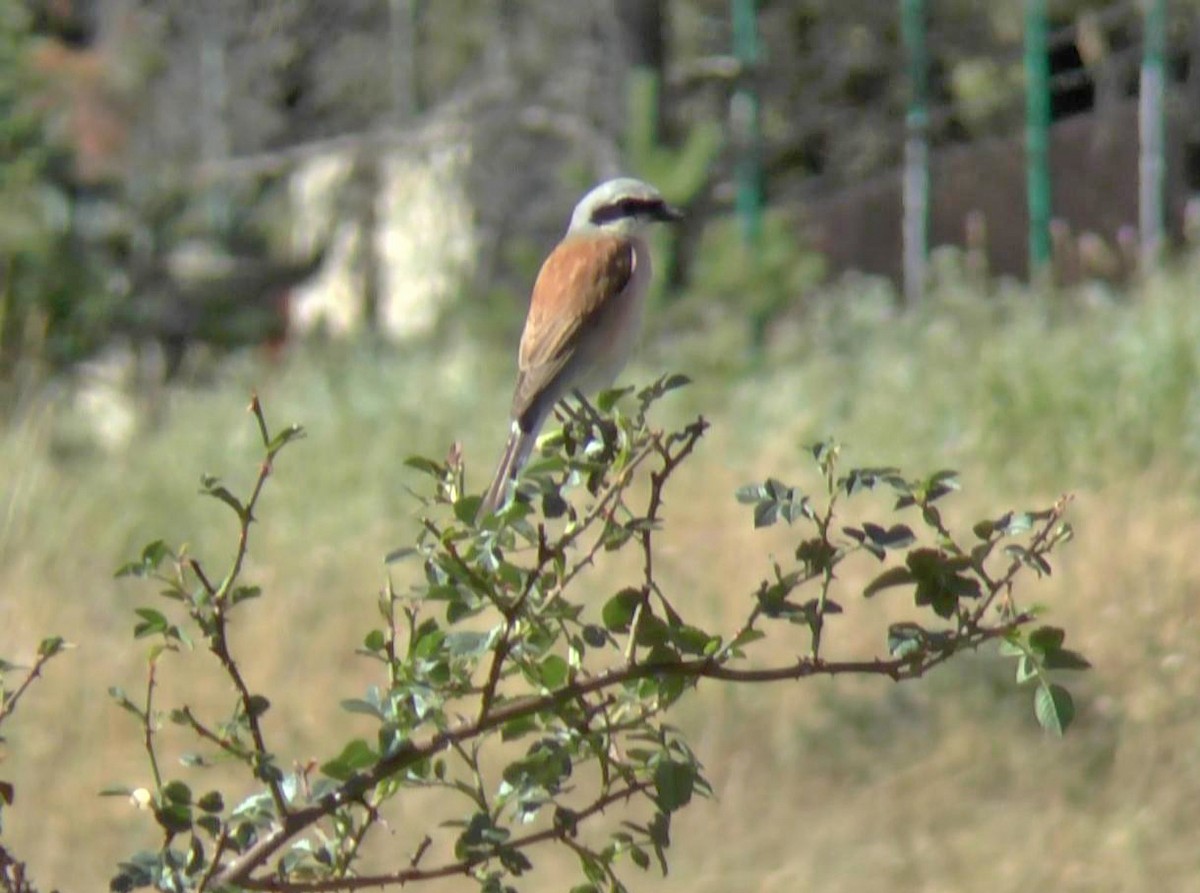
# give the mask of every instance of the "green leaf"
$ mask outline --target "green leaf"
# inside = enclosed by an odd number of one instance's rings
[[[239,499],[235,496],[225,486],[221,485],[219,479],[205,474],[202,478],[200,492],[217,500],[227,505],[241,518],[245,513],[245,508]]]
[[[684,654],[704,655],[709,649],[714,638],[710,634],[699,628],[685,624],[680,626],[671,626],[669,630],[671,642]]]
[[[190,805],[192,801],[192,797],[190,789],[185,783],[178,781],[172,781],[165,785],[163,789],[163,795],[164,799],[170,802],[183,805]]]
[[[261,716],[267,712],[270,706],[269,700],[265,696],[259,695],[251,695],[248,700],[247,707],[248,714],[256,718]]]
[[[444,474],[444,467],[439,463],[421,456],[414,455],[406,458],[403,463],[404,465],[440,480],[441,480]]]
[[[644,871],[648,869],[650,864],[650,856],[645,850],[635,845],[629,848],[630,857],[636,866]]]
[[[173,557],[173,553],[163,540],[156,540],[144,546],[138,560],[125,564],[115,572],[115,576],[119,578],[128,576],[145,577],[153,573],[164,560]]]
[[[1065,631],[1060,628],[1049,626],[1042,626],[1030,633],[1028,643],[1031,650],[1046,654],[1060,649],[1065,639]]]
[[[338,781],[345,781],[352,777],[356,772],[374,765],[377,760],[377,756],[367,742],[361,739],[355,739],[347,744],[338,756],[320,767],[322,773]]]
[[[880,574],[864,588],[863,593],[865,597],[871,597],[885,589],[914,583],[916,578],[908,567],[898,566],[887,569]]]
[[[468,526],[473,525],[482,501],[482,496],[478,494],[469,494],[463,496],[455,501],[453,507],[454,515],[459,522]]]
[[[221,813],[224,809],[224,803],[223,798],[220,792],[215,790],[207,793],[198,800],[196,805],[202,810],[209,813]]]
[[[363,699],[344,699],[340,701],[340,705],[346,712],[357,714],[370,716],[377,719],[384,720],[386,718],[379,705],[375,704]]]
[[[634,391],[634,387],[624,387],[604,390],[596,396],[596,406],[599,411],[603,413],[611,413],[613,409],[622,397],[626,396]]]
[[[467,631],[459,631],[450,633],[445,636],[445,645],[451,656],[461,658],[472,658],[480,656],[488,649],[491,639],[491,634],[487,632]]]
[[[156,812],[156,817],[162,827],[171,834],[180,834],[189,831],[192,825],[192,811],[190,806],[182,803],[168,803],[161,806]]]
[[[661,809],[668,813],[676,811],[689,803],[694,790],[696,775],[695,768],[691,764],[668,759],[664,759],[655,767],[654,778],[656,801]]]
[[[508,721],[501,726],[501,737],[503,741],[515,740],[539,729],[539,724],[533,716],[522,716]]]
[[[289,443],[297,439],[303,438],[305,435],[304,429],[300,426],[292,424],[288,426],[281,431],[268,443],[266,448],[268,452],[273,454],[277,452]]]
[[[1052,684],[1039,686],[1035,693],[1035,715],[1042,728],[1058,736],[1062,736],[1074,719],[1075,709],[1072,697],[1062,685]]]
[[[749,484],[739,487],[735,492],[735,499],[742,504],[754,504],[765,498],[767,494],[765,488],[760,484]]]
[[[852,469],[842,478],[838,481],[838,485],[849,497],[862,490],[872,490],[881,483],[885,482],[891,484],[899,483],[903,485],[903,479],[899,477],[899,469],[891,467]]]
[[[144,720],[144,714],[127,696],[122,688],[115,686],[111,686],[108,690],[109,694],[120,707],[131,713],[140,720]]]
[[[511,847],[500,848],[498,856],[501,863],[508,872],[515,876],[519,876],[533,868],[532,862],[520,851]]]
[[[1089,661],[1079,653],[1072,650],[1059,648],[1047,653],[1043,659],[1043,666],[1049,670],[1086,670],[1092,667]]]
[[[758,629],[749,628],[741,630],[731,641],[729,646],[731,651],[737,652],[745,646],[765,638],[766,634]]]
[[[666,622],[653,614],[651,610],[644,610],[639,620],[636,632],[636,645],[643,647],[652,647],[665,644],[669,638],[669,629]]]
[[[872,542],[881,547],[889,549],[898,549],[906,547],[914,542],[916,538],[911,528],[904,524],[897,524],[885,529],[878,525],[870,523],[865,523],[862,528],[865,534]]]
[[[1009,512],[994,521],[994,527],[1007,536],[1016,536],[1031,529],[1033,525],[1033,519],[1030,514]]]
[[[889,653],[898,658],[905,658],[919,654],[925,650],[927,639],[927,635],[924,629],[914,622],[899,622],[891,625],[888,632],[887,645]]]
[[[363,646],[365,650],[373,652],[380,652],[384,651],[387,643],[386,637],[383,631],[379,629],[372,629],[364,638]]]
[[[143,621],[135,625],[134,632],[135,639],[155,634],[165,633],[169,626],[167,619],[161,612],[148,608],[137,608],[135,612]]]
[[[779,511],[779,503],[772,501],[765,501],[758,503],[755,507],[753,517],[754,528],[759,529],[774,525],[778,519]]]
[[[559,656],[553,654],[546,657],[539,666],[538,675],[541,683],[546,689],[553,690],[562,686],[567,680],[569,673],[569,667],[566,660]]]
[[[1001,656],[1014,657],[1018,657],[1024,655],[1025,651],[1019,643],[1019,640],[1006,638],[1000,642],[998,652]],[[1019,636],[1019,633],[1014,631],[1010,636]]]
[[[236,604],[259,597],[263,594],[260,586],[244,586],[236,586],[231,592],[229,597],[232,604]]]
[[[989,540],[996,529],[996,525],[991,520],[983,520],[978,522],[973,526],[972,531],[977,538],[983,541]]]
[[[608,637],[606,632],[603,627],[593,624],[585,624],[582,629],[582,638],[587,645],[593,648],[599,648],[604,646],[608,641]]]
[[[1017,684],[1022,684],[1039,677],[1039,670],[1037,662],[1028,655],[1022,654],[1018,659],[1016,673],[1016,680]]]
[[[38,652],[39,657],[46,659],[51,658],[58,654],[68,646],[65,640],[59,636],[52,636],[44,639],[39,643]]]
[[[602,609],[602,620],[605,628],[612,632],[627,632],[638,606],[642,600],[642,594],[640,590],[626,587],[607,601]]]

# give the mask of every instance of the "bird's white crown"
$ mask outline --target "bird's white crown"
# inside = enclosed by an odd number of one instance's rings
[[[633,235],[652,223],[678,221],[682,215],[668,204],[657,189],[644,181],[629,177],[621,177],[604,182],[594,188],[581,199],[574,209],[568,232],[573,233],[601,232],[623,235]]]

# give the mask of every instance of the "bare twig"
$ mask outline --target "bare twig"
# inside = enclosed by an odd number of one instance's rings
[[[1051,537],[1064,516],[1069,505],[1073,498],[1073,494],[1062,494],[1052,507],[1045,521],[1031,540],[1028,552],[1039,556],[1045,554],[1052,545]],[[1024,563],[1019,555],[1012,560],[1003,576],[994,582],[988,581],[989,592],[974,612],[972,619],[974,623],[978,623],[999,594],[1010,590],[1014,580]]]
[[[216,733],[199,721],[189,707],[185,706],[178,712],[187,723],[188,727],[200,738],[208,741],[238,760],[244,762],[250,762],[253,758],[253,754],[239,747],[232,741]]]
[[[44,666],[55,654],[43,654],[39,653],[33,664],[29,669],[24,678],[14,691],[0,702],[0,724],[15,712],[17,705],[34,681],[40,677]]]
[[[221,864],[221,858],[228,842],[228,826],[223,822],[220,828],[220,832],[216,841],[212,857],[196,889],[198,893],[202,893],[209,888],[213,878]]]
[[[266,783],[277,813],[283,817],[287,811],[287,805],[278,773],[266,771],[265,767],[272,756],[266,744],[259,717],[261,711],[228,647],[227,624],[228,597],[240,575],[248,551],[250,526],[254,521],[254,513],[266,482],[272,471],[272,462],[282,444],[272,446],[270,434],[258,396],[253,394],[249,408],[256,420],[267,456],[261,464],[249,499],[237,512],[239,520],[238,542],[230,570],[213,595],[209,647],[234,685],[255,747],[251,760],[256,777]]]
[[[148,663],[147,680],[144,711],[142,715],[143,735],[143,746],[147,754],[153,777],[156,792],[161,792],[163,783],[153,739],[155,731],[154,726],[153,696],[156,683],[156,660],[152,658]]]

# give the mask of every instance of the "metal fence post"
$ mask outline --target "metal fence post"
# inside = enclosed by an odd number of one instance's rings
[[[1158,259],[1162,248],[1165,220],[1164,197],[1165,175],[1164,149],[1165,145],[1165,88],[1166,0],[1149,0],[1145,5],[1143,36],[1143,59],[1141,69],[1139,103],[1139,203],[1140,261],[1144,268],[1150,268]]]
[[[1050,91],[1046,0],[1025,0],[1024,21],[1024,65],[1026,77],[1026,131],[1027,187],[1029,219],[1029,271],[1032,279],[1049,262],[1051,251],[1049,227],[1051,214],[1051,189],[1049,160]]]
[[[919,304],[924,295],[927,278],[928,230],[930,191],[927,90],[928,86],[928,62],[924,0],[901,0],[902,32],[907,59],[909,90],[909,100],[907,116],[903,185],[903,282],[906,305],[911,307]]]
[[[740,64],[741,73],[732,98],[731,121],[737,152],[735,176],[737,186],[736,195],[736,207],[744,240],[747,244],[756,245],[761,234],[763,197],[762,193],[760,104],[756,82],[759,47],[757,23],[757,0],[732,0],[731,10],[734,53]]]

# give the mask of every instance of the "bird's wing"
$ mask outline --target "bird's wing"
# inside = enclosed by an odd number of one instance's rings
[[[597,322],[610,300],[621,294],[632,277],[634,266],[634,247],[628,239],[616,236],[590,236],[562,241],[545,261],[536,279],[518,356],[519,374],[513,400],[513,418],[521,419],[546,391],[573,356],[579,340]]]

